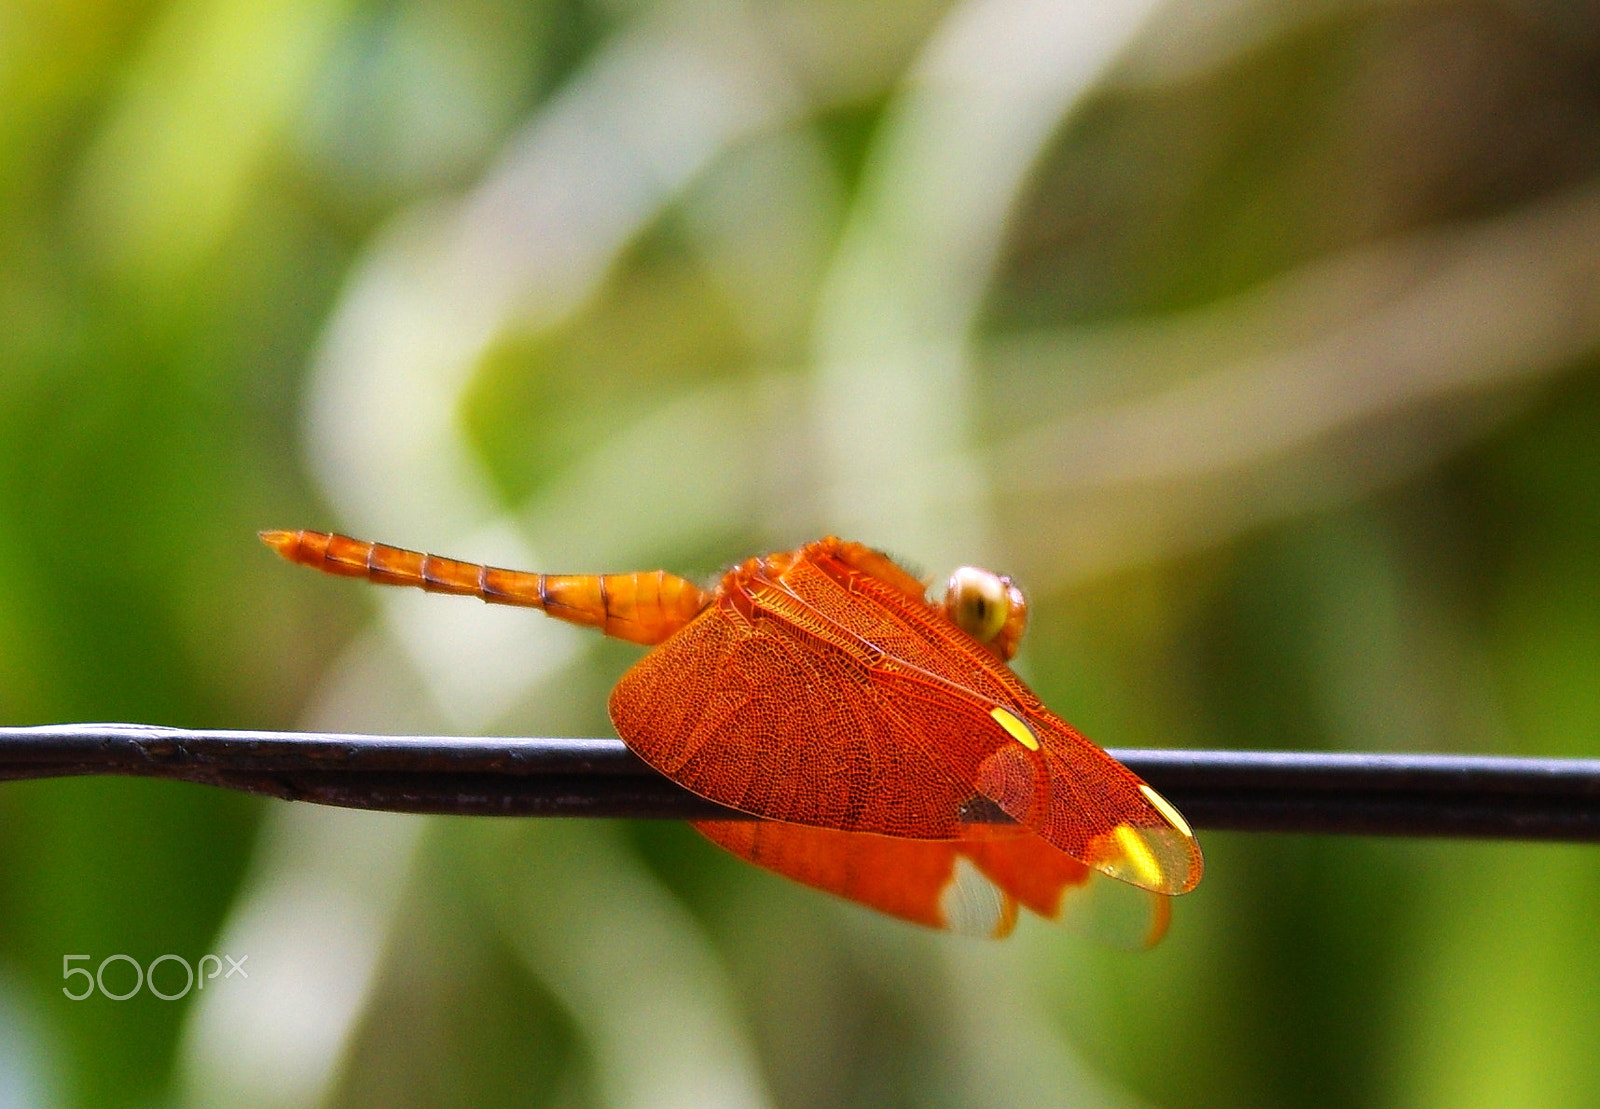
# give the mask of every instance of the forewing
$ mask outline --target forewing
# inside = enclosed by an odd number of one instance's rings
[[[1052,846],[1112,877],[1161,894],[1185,893],[1199,881],[1203,864],[1192,831],[1173,807],[1135,775],[1046,708],[1034,693],[1007,667],[929,605],[919,603],[869,577],[851,579],[855,592],[873,603],[840,608],[840,620],[855,620],[852,630],[882,649],[882,656],[868,669],[872,682],[887,693],[904,733],[918,737],[955,773]],[[829,574],[803,563],[784,582],[811,605],[827,611]]]
[[[858,659],[770,617],[750,622],[725,605],[715,605],[631,668],[613,691],[609,711],[620,736],[647,762],[691,791],[730,807],[771,819],[830,828],[926,839],[953,838],[961,834],[961,809],[976,795],[971,783],[954,773],[935,751],[906,731],[906,721]]]
[[[1021,683],[999,704],[896,667],[890,659],[872,672],[872,680],[886,692],[907,733],[917,735],[940,754],[954,773],[1051,846],[1111,876],[1160,894],[1184,893],[1198,882],[1203,864],[1193,834],[1176,810],[1138,777],[1045,708]]]
[[[1110,876],[1160,894],[1173,895],[1190,891],[1200,880],[1204,862],[1190,826],[1169,802],[1117,761],[1038,704],[1033,715],[1048,776],[1049,804],[1041,819],[1026,821],[1044,840],[1064,849],[1064,843],[1088,839],[1083,853],[1069,852]]]

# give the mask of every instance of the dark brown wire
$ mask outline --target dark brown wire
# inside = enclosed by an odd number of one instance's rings
[[[629,817],[675,819],[742,818],[665,780],[614,739],[487,738],[194,730],[131,724],[71,724],[0,729],[0,781],[87,775],[149,776],[205,784],[281,798],[366,809],[469,815]],[[1157,750],[1115,750],[1111,752],[1173,802],[1196,828],[1305,833],[1509,838],[1600,841],[1600,760],[1437,755]]]

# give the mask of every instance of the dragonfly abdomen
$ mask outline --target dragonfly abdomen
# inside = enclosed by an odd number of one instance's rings
[[[509,570],[432,555],[337,534],[304,530],[296,531],[263,531],[259,537],[286,559],[330,574],[365,578],[379,584],[417,587],[432,592],[477,596],[485,602],[535,608],[566,622],[599,628],[609,636],[648,645],[661,642],[703,610],[712,597],[689,581],[664,571],[595,575],[544,574]]]

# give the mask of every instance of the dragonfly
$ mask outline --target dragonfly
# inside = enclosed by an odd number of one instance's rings
[[[973,566],[956,569],[941,600],[930,600],[924,583],[887,556],[865,545],[832,537],[738,563],[709,590],[672,573],[545,574],[496,568],[323,532],[262,531],[261,539],[286,559],[329,573],[530,608],[652,649],[626,672],[609,697],[609,715],[620,738],[648,764],[695,794],[760,820],[696,820],[695,829],[719,846],[763,868],[908,921],[960,933],[1003,938],[1016,924],[1020,907],[1049,919],[1080,917],[1115,940],[1141,947],[1158,941],[1169,919],[1168,898],[1191,890],[1201,878],[1203,859],[1191,827],[1165,798],[1046,707],[1009,666],[1026,626],[1028,600],[1012,579]],[[1135,909],[1109,889],[1139,891]]]

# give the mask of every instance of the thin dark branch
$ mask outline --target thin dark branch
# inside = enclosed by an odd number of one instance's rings
[[[668,782],[615,740],[389,736],[245,731],[196,731],[132,724],[76,724],[0,730],[0,780],[107,774],[159,777],[346,807],[471,815],[619,816],[679,819],[741,817]],[[1600,841],[1600,761],[1439,755],[1153,750],[1111,751],[1172,801],[1199,829],[1510,838]]]

